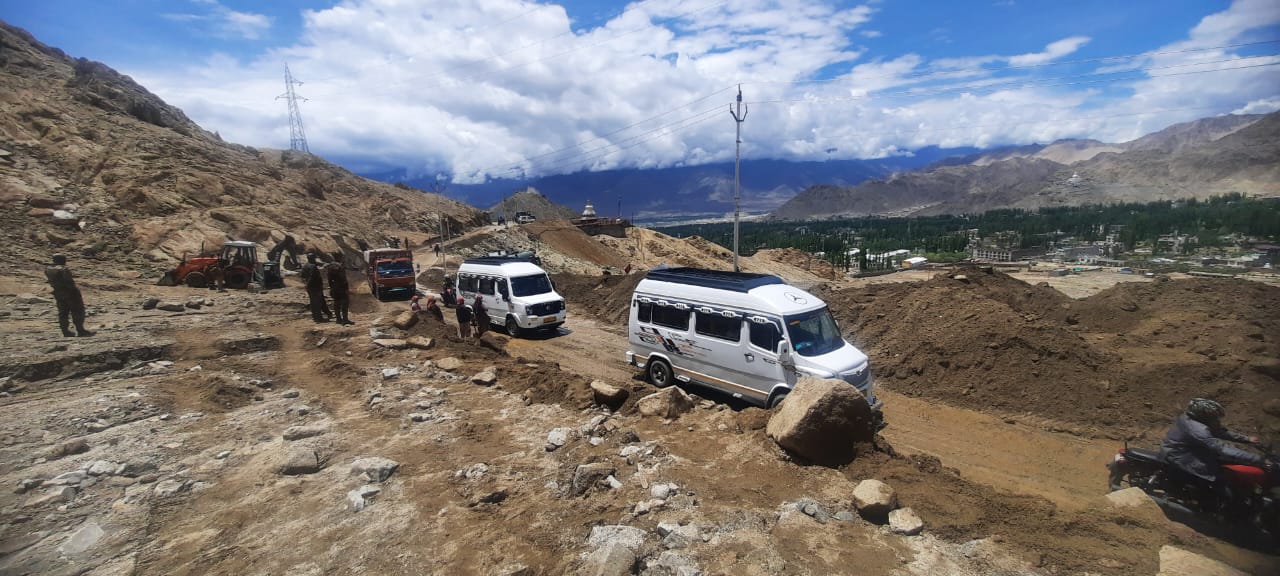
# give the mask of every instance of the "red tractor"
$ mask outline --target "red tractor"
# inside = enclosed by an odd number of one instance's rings
[[[256,252],[256,243],[247,241],[229,241],[224,243],[220,256],[201,256],[184,259],[176,268],[165,273],[158,284],[169,286],[181,284],[196,288],[202,288],[218,284],[220,280],[227,288],[238,289],[246,288],[250,282],[262,277],[261,268]]]

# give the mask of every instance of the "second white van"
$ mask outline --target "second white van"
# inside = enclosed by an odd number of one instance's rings
[[[876,397],[867,355],[844,339],[826,304],[816,296],[787,284],[777,276],[687,268],[651,270],[635,289],[631,302],[628,325],[630,349],[626,354],[627,363],[644,369],[650,382],[661,387],[679,381],[708,386],[761,406],[774,407],[791,391],[800,375],[843,380],[856,387],[879,417],[881,403]]]
[[[483,257],[467,259],[458,269],[456,286],[458,293],[470,305],[478,294],[486,308],[491,324],[502,327],[512,337],[531,330],[553,330],[565,322],[567,312],[564,298],[556,292],[547,272],[528,258],[510,257]]]

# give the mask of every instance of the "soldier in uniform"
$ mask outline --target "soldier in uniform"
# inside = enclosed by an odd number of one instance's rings
[[[51,287],[57,305],[59,325],[64,336],[76,336],[85,337],[95,335],[84,327],[85,313],[85,308],[82,295],[66,265],[67,260],[65,255],[57,254],[52,257],[52,264],[45,269],[46,276]],[[69,330],[69,316],[76,328],[75,334]]]
[[[334,302],[334,314],[336,321],[340,324],[354,324],[349,319],[350,298],[348,281],[342,261],[341,255],[335,254],[335,262],[328,265],[327,270],[330,294]]]
[[[331,315],[326,304],[323,289],[324,278],[320,269],[317,265],[317,257],[315,253],[309,253],[307,257],[308,263],[304,265],[300,273],[306,283],[305,286],[309,300],[309,305],[314,322],[326,322]]]

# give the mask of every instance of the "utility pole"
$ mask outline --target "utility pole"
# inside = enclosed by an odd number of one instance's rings
[[[288,105],[290,124],[290,149],[310,153],[297,100],[307,101],[307,99],[296,94],[294,90],[294,85],[302,85],[303,83],[294,79],[286,63],[285,68],[285,80],[286,92],[275,99],[286,98]]]
[[[735,164],[734,221],[733,266],[734,273],[740,271],[738,260],[739,254],[739,231],[740,209],[740,147],[742,142],[741,137],[741,126],[747,115],[747,111],[743,109],[741,86],[739,85],[738,89],[736,109],[731,105],[730,112],[735,121],[736,129]]]

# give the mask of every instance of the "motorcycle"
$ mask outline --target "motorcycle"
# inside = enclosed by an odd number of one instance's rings
[[[1219,524],[1241,525],[1263,533],[1276,543],[1280,543],[1280,469],[1271,446],[1264,447],[1264,454],[1267,464],[1263,467],[1240,464],[1224,464],[1216,482],[1227,484],[1230,496],[1226,502],[1219,502],[1214,489],[1198,479],[1187,474],[1165,460],[1159,450],[1148,450],[1130,447],[1126,442],[1109,463],[1109,491],[1116,491],[1128,486],[1140,488],[1166,511],[1189,516],[1209,517]]]

